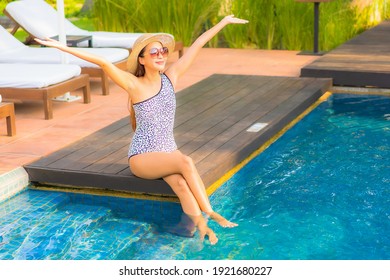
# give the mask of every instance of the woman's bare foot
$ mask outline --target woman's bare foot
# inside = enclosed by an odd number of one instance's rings
[[[188,214],[182,213],[180,222],[176,225],[175,226],[163,225],[163,229],[172,234],[184,237],[193,237],[196,230],[196,227],[192,219],[187,215]]]
[[[218,239],[213,230],[212,230],[207,226],[207,222],[202,215],[198,215],[200,216],[189,216],[193,221],[196,227],[198,228],[200,236],[201,241],[203,241],[206,235],[208,238],[211,244],[213,245],[217,243],[218,241]]]
[[[207,225],[206,221],[202,218],[203,221],[199,222],[197,226],[198,227],[201,240],[202,242],[207,234],[209,240],[212,245],[216,244],[218,241],[218,239],[213,231]]]
[[[219,214],[213,211],[214,212],[207,213],[207,215],[221,226],[230,228],[238,226],[238,224],[231,222],[226,219]]]

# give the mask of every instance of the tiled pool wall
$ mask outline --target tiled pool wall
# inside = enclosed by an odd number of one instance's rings
[[[0,203],[14,196],[25,189],[29,184],[29,180],[28,175],[26,171],[23,167],[19,167],[11,171],[0,175]]]

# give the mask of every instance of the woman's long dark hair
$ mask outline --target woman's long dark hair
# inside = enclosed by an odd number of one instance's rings
[[[137,67],[136,71],[134,75],[137,77],[141,77],[145,75],[145,67],[139,63],[139,57],[143,57],[145,51],[146,45],[140,52],[137,58]],[[133,103],[129,95],[128,105],[129,105],[128,109],[130,113],[130,119],[133,131],[137,130],[136,129],[136,123],[135,112],[133,107]]]
[[[140,52],[137,58],[137,67],[136,71],[134,75],[137,77],[141,77],[145,75],[145,69],[144,65],[143,65],[139,63],[139,59],[140,57],[144,57],[144,52],[145,54],[146,45]]]

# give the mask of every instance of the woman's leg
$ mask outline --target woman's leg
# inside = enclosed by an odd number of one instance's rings
[[[224,227],[233,227],[238,225],[230,222],[212,210],[203,182],[200,177],[194,163],[190,157],[186,156],[179,151],[176,151],[171,153],[157,152],[148,153],[132,156],[129,160],[130,167],[132,171],[136,176],[147,179],[152,179],[163,178],[173,174],[181,174],[187,183],[201,210],[208,214],[211,218]]]
[[[184,213],[190,216],[196,216],[201,215],[201,211],[199,207],[198,203],[191,191],[185,179],[179,174],[174,174],[164,177],[163,176],[163,180],[167,182],[174,192],[178,197],[182,207]]]
[[[219,224],[224,227],[234,227],[238,225],[229,221],[216,212],[214,212],[209,201],[208,195],[207,195],[203,181],[200,176],[197,170],[195,165],[192,162],[195,171],[194,174],[199,185],[202,186],[199,194],[198,194],[207,204],[205,208],[202,208],[202,212],[203,210],[208,216]]]
[[[206,235],[208,236],[211,244],[216,244],[218,240],[214,232],[208,227],[206,222],[201,213],[198,203],[190,189],[186,181],[181,174],[174,174],[162,178],[168,183],[179,199],[184,212],[192,221],[194,226],[198,228],[202,242]]]

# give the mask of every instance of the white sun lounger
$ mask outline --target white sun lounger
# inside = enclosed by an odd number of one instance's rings
[[[53,118],[52,102],[52,98],[60,96],[68,92],[78,89],[83,89],[83,99],[84,103],[90,103],[90,93],[89,76],[85,74],[81,74],[81,69],[78,65],[58,64],[12,64],[0,63],[0,93],[4,99],[11,100],[39,100],[43,101],[45,119],[49,119]]]
[[[62,57],[63,53],[57,49],[44,47],[31,47],[25,45],[17,39],[1,26],[0,27],[0,63],[31,63],[58,64],[62,63]],[[105,73],[99,66],[78,58],[72,55],[66,54],[68,57],[68,63],[77,65],[82,67],[82,73],[87,74],[92,77],[97,77],[101,79],[103,96],[109,94],[109,88],[108,77]],[[84,51],[104,57],[122,69],[126,69],[126,64],[129,51],[121,48],[83,48]]]
[[[43,0],[23,0],[21,1],[15,1],[11,2],[6,6],[5,10],[12,19],[30,34],[35,37],[43,39],[46,37],[58,36],[58,18],[57,11],[51,6]],[[67,35],[78,35],[93,36],[93,47],[114,47],[131,48],[136,39],[143,33],[128,33],[106,32],[92,32],[85,30],[79,28],[69,21],[70,20],[65,19],[65,30]],[[87,46],[87,42],[81,42],[79,46]]]
[[[19,26],[21,27],[30,34],[30,38],[26,41],[26,44],[35,43],[31,40],[35,37],[43,39],[47,37],[51,37],[58,36],[59,32],[58,25],[58,15],[56,10],[43,0],[23,0],[10,2],[5,8],[4,13],[17,24],[12,33],[16,32]],[[65,18],[64,26],[66,35],[71,35],[92,36],[92,47],[96,48],[105,47],[111,47],[124,48],[131,50],[136,39],[144,33],[126,33],[118,32],[96,31],[90,31],[79,28]],[[175,50],[179,50],[179,56],[182,56],[183,52],[183,44],[180,42],[176,42]],[[84,41],[77,44],[78,47],[84,47],[88,46],[88,41]]]

